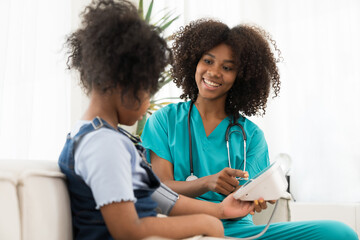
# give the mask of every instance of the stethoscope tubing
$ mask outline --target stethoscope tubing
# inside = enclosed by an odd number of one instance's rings
[[[191,129],[190,124],[191,116],[190,118],[192,108],[193,106],[193,102],[191,102],[188,114],[188,126],[189,142],[189,152],[190,168],[190,176],[193,176],[194,174],[193,167],[192,150],[192,142]]]
[[[246,133],[242,125],[238,123],[235,123],[235,119],[234,122],[229,124],[226,130],[225,137],[226,144],[228,157],[228,165],[230,169],[231,167],[230,150],[229,142],[230,136],[233,132],[238,132],[242,133],[244,145],[244,166],[243,171],[247,170],[246,169],[246,162],[247,158],[246,153],[246,146],[247,138]],[[189,180],[193,180],[198,178],[194,175],[193,165],[192,150],[192,145],[191,124],[191,113],[194,102],[191,102],[188,114],[188,124],[189,144],[189,152],[190,172],[190,176],[186,179]],[[240,127],[241,131],[237,130],[231,131],[230,130],[232,126],[236,126]]]
[[[231,168],[230,154],[230,150],[229,143],[230,135],[234,132],[238,132],[242,133],[244,141],[243,140],[244,146],[243,150],[244,152],[244,164],[243,171],[247,170],[246,169],[246,158],[247,160],[246,152],[246,148],[247,138],[244,130],[242,125],[238,123],[234,123],[230,125],[229,125],[227,129],[225,137],[227,146],[228,157],[229,167]],[[243,131],[235,130],[230,132],[230,131],[227,130],[234,126],[237,126],[241,128],[242,130]]]

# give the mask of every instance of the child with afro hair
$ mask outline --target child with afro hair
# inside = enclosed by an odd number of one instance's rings
[[[156,92],[160,74],[171,60],[172,55],[165,41],[160,37],[157,29],[147,24],[138,16],[137,9],[128,1],[99,0],[93,2],[85,9],[81,27],[69,36],[66,43],[69,50],[68,67],[80,72],[80,83],[90,99],[89,105],[82,118],[75,124],[68,136],[58,161],[61,170],[66,176],[70,198],[74,239],[143,239],[149,236],[156,236],[172,238],[182,238],[200,235],[219,237],[224,236],[223,227],[219,218],[231,218],[242,217],[254,211],[253,203],[237,201],[231,195],[220,203],[205,202],[179,195],[162,184],[148,165],[144,157],[144,148],[139,144],[140,140],[121,128],[119,124],[130,126],[143,117],[149,106],[149,97]],[[158,212],[172,216],[163,218],[156,217]]]

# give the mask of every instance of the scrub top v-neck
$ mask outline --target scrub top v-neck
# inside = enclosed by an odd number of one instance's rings
[[[189,139],[187,118],[190,106],[190,102],[179,102],[181,103],[171,104],[157,111],[151,115],[146,124],[142,135],[143,145],[148,151],[151,150],[159,156],[172,163],[174,170],[174,180],[183,181],[190,175],[189,148]],[[228,166],[226,143],[225,142],[225,132],[230,120],[230,116],[221,121],[217,127],[207,137],[200,114],[195,105],[191,112],[191,123],[193,162],[194,174],[199,178],[217,173]],[[238,121],[244,128],[247,136],[247,171],[249,172],[250,178],[269,165],[268,150],[263,132],[252,122],[246,118],[241,117]],[[243,140],[241,134],[231,134],[230,145],[230,149],[231,165],[237,169],[242,169],[243,165]],[[223,200],[225,196],[214,192],[207,192],[198,198],[214,202],[219,202]]]

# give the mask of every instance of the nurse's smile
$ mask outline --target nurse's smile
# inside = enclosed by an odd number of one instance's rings
[[[206,78],[203,78],[203,82],[206,87],[211,90],[213,89],[217,89],[219,87],[223,85],[219,83],[217,83]]]

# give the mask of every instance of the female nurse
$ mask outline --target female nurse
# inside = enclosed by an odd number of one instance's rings
[[[191,23],[174,34],[173,54],[175,59],[172,71],[175,84],[183,89],[182,98],[190,101],[171,104],[156,112],[148,119],[142,135],[143,144],[148,150],[154,172],[160,177],[161,181],[178,193],[210,202],[220,202],[242,183],[237,177],[253,177],[269,165],[268,147],[262,131],[259,127],[244,116],[263,115],[271,89],[276,97],[280,89],[279,73],[274,52],[280,53],[275,43],[265,31],[258,27],[241,25],[231,28],[218,21],[202,19]],[[314,221],[310,222],[273,223],[261,238],[272,239],[357,239],[356,233],[345,224],[334,221]],[[226,236],[239,237],[246,237],[258,234],[265,226],[255,226],[252,221],[252,215],[240,219],[223,221]],[[255,210],[259,212],[266,207],[266,202],[260,199],[255,201]],[[240,124],[229,129],[229,161],[225,138],[228,126],[234,123]],[[246,149],[246,172],[240,171],[244,166],[244,145]],[[246,144],[244,138],[242,127],[246,136]]]

